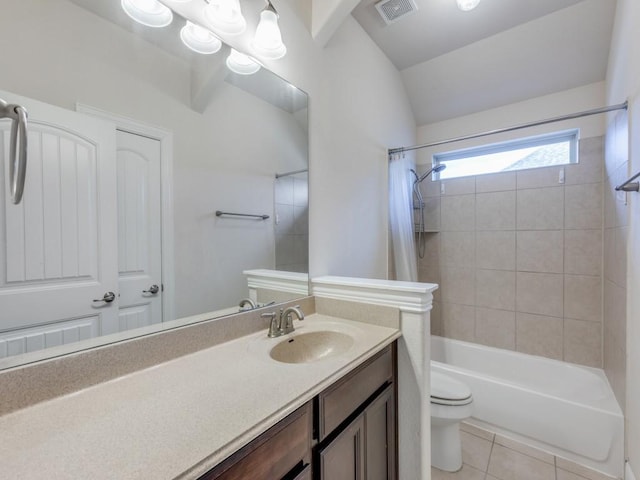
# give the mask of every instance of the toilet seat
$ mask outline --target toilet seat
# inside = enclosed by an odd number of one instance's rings
[[[473,401],[471,391],[467,385],[453,378],[441,373],[432,371],[431,374],[431,403],[440,405],[451,406],[457,406],[468,405]]]

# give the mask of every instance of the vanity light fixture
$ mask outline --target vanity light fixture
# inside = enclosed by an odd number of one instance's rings
[[[204,0],[208,3],[204,10],[204,15],[206,19],[215,30],[223,34],[236,35],[243,33],[246,28],[246,21],[241,11],[239,0]]]
[[[204,54],[213,54],[217,52],[221,49],[222,44],[221,40],[208,30],[187,20],[185,26],[181,29],[180,34],[181,39],[188,48],[197,53]]]
[[[126,14],[135,21],[146,26],[157,28],[168,26],[173,21],[173,14],[171,10],[157,0],[121,0],[121,5]]]
[[[477,7],[480,2],[480,0],[456,0],[457,2],[458,8],[463,11],[469,11]]]
[[[226,60],[226,64],[229,69],[235,73],[242,75],[250,75],[255,73],[261,69],[260,65],[250,57],[232,48],[231,47],[231,52]]]
[[[264,8],[260,14],[260,20],[256,30],[255,36],[251,45],[254,51],[262,57],[269,59],[279,59],[285,56],[287,50],[282,41],[281,32],[278,25],[278,20],[279,16],[272,4],[270,0],[267,0],[268,5]]]

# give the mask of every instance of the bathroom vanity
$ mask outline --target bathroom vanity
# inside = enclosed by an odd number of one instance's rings
[[[330,480],[340,478],[347,472],[355,472],[355,480],[397,479],[396,457],[396,399],[397,395],[396,368],[397,353],[395,342],[332,385],[294,412],[200,478],[200,480],[236,480],[315,479]]]
[[[56,397],[0,416],[0,463],[7,478],[39,478],[43,472],[34,465],[45,465],[50,478],[134,479],[141,478],[219,479],[338,478],[334,472],[352,468],[360,479],[395,478],[396,398],[396,340],[401,336],[399,329],[352,321],[320,314],[311,314],[302,322],[295,321],[296,332],[270,340],[263,329],[66,395]],[[269,354],[273,347],[304,334],[329,331],[349,336],[353,340],[347,351],[307,363],[285,363],[274,360]],[[23,375],[24,386],[30,379]],[[60,382],[66,373],[60,370]]]

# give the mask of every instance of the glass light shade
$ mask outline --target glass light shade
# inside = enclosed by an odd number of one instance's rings
[[[255,36],[252,42],[252,47],[255,52],[262,57],[270,59],[278,59],[283,57],[286,53],[286,47],[283,43],[281,33],[278,24],[278,17],[276,13],[268,9],[264,9],[260,15],[260,21],[256,30]]]
[[[235,73],[242,75],[250,75],[255,73],[261,69],[260,65],[248,56],[232,48],[230,54],[226,60],[226,64],[229,69]]]
[[[180,36],[184,44],[193,51],[202,54],[213,54],[217,52],[221,49],[222,43],[215,35],[206,29],[187,20],[186,25],[180,30]]]
[[[157,28],[168,26],[173,21],[173,15],[171,10],[156,0],[121,0],[121,5],[126,14],[135,21],[146,26]]]
[[[241,12],[239,0],[214,0],[204,8],[204,15],[206,19],[215,30],[224,34],[235,35],[243,33],[246,28],[246,21]]]
[[[480,0],[457,0],[457,4],[459,9],[463,11],[468,11],[473,9],[477,7],[480,2]]]

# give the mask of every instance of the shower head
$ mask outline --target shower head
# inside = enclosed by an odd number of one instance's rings
[[[420,177],[412,170],[416,177],[416,182],[419,183],[423,181],[426,178],[433,172],[438,173],[442,171],[446,168],[446,164],[440,164],[436,165]]]

